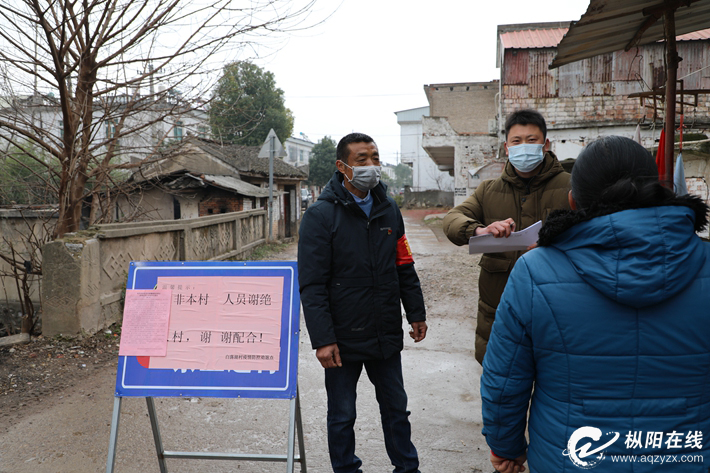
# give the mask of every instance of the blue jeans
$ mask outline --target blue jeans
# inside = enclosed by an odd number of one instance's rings
[[[407,397],[404,388],[400,353],[385,360],[376,360],[361,362],[343,362],[342,367],[325,369],[325,383],[328,399],[327,427],[329,452],[334,473],[361,473],[360,467],[363,463],[355,454],[355,441],[354,426],[356,418],[356,389],[363,365],[371,382],[374,386],[380,410],[386,450],[391,462],[395,466],[394,473],[418,473],[419,462],[416,449],[411,441],[411,429],[408,417],[410,413],[407,409]]]

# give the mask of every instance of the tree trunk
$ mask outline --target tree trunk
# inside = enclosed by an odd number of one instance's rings
[[[59,214],[57,224],[54,231],[53,238],[61,238],[64,234],[78,231],[80,228],[82,203],[87,179],[85,173],[79,173],[78,175],[68,176],[66,185],[61,185],[59,193]]]

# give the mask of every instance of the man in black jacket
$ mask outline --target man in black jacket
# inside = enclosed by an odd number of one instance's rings
[[[355,455],[354,425],[356,418],[356,387],[363,365],[375,389],[380,409],[387,453],[397,473],[419,472],[417,450],[412,443],[406,392],[404,391],[400,352],[404,348],[400,300],[411,328],[410,335],[417,343],[425,338],[427,329],[423,297],[404,229],[401,213],[392,199],[387,197],[385,184],[379,182],[380,166],[378,149],[372,138],[359,132],[343,137],[337,147],[337,170],[317,200],[305,212],[300,229],[298,255],[300,293],[307,327],[316,356],[325,369],[325,382],[328,399],[327,427],[330,458],[334,473],[358,473],[363,462]]]

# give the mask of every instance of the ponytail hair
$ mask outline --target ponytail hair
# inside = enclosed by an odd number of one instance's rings
[[[573,226],[591,219],[621,211],[639,208],[662,206],[682,206],[690,208],[695,213],[694,228],[696,232],[704,231],[708,223],[708,206],[700,197],[692,195],[676,196],[672,190],[660,184],[655,161],[649,152],[639,144],[630,139],[617,136],[607,136],[590,143],[579,155],[571,173],[571,193],[577,207],[575,211],[562,209],[552,210],[539,232],[538,246],[550,246],[558,236]]]
[[[639,144],[630,139],[618,136],[605,136],[587,145],[579,155],[572,170],[571,177],[572,196],[579,209],[588,211],[597,208],[612,207],[618,209],[626,209],[647,207],[661,205],[674,199],[675,195],[673,191],[661,185],[655,161],[649,152]]]

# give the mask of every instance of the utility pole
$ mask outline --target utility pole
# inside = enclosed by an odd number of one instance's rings
[[[273,240],[273,229],[272,231],[273,220],[273,170],[275,150],[275,142],[276,136],[272,135],[269,140],[270,147],[269,158],[269,201],[268,208],[269,230],[269,241]]]
[[[269,240],[273,240],[273,192],[274,158],[282,158],[286,156],[285,150],[273,129],[271,129],[265,141],[262,146],[258,155],[259,158],[269,158],[269,189],[268,212],[268,236]]]

